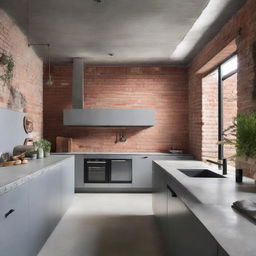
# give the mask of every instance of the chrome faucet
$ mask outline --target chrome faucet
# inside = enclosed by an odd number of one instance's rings
[[[218,162],[208,159],[206,159],[206,161],[214,164],[218,165],[218,167],[220,170],[222,165],[222,171],[223,175],[227,175],[227,159],[222,159],[222,163]]]

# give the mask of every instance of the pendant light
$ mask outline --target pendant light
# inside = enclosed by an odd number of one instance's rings
[[[48,68],[48,79],[46,83],[49,87],[52,86],[53,86],[53,81],[51,75],[51,66],[50,49],[50,44],[48,43],[30,43],[30,11],[31,11],[30,0],[27,0],[27,30],[28,46],[43,46],[48,48],[47,59],[48,57],[48,64],[47,62]]]

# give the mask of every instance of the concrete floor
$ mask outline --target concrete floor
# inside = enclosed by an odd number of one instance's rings
[[[38,255],[39,256],[164,256],[165,254],[158,230],[154,221],[151,204],[151,194],[125,194],[76,194],[74,202],[72,206],[61,220],[52,234]]]

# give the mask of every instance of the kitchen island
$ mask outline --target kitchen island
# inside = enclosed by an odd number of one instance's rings
[[[158,222],[167,246],[173,255],[184,255],[188,252],[192,255],[219,255],[250,256],[255,254],[256,248],[255,242],[256,230],[256,225],[231,208],[232,203],[237,200],[241,200],[245,199],[249,200],[256,201],[256,185],[252,179],[244,178],[244,182],[241,184],[236,183],[233,173],[227,175],[226,178],[208,178],[190,177],[178,170],[183,169],[209,169],[218,172],[216,168],[212,168],[200,161],[155,161],[153,169],[153,188],[154,192],[153,197],[153,208]]]

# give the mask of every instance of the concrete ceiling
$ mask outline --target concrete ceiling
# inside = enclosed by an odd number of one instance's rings
[[[175,62],[171,55],[184,38],[207,5],[210,0],[86,0],[30,0],[30,8],[28,8],[28,0],[1,0],[0,7],[10,14],[17,23],[29,37],[31,43],[49,43],[51,47],[51,54],[54,61],[69,61],[74,57],[84,57],[88,64],[106,65],[133,64],[171,64]],[[196,37],[191,44],[191,50],[179,62],[184,64],[190,60],[199,49],[197,42],[203,45],[214,36],[221,26],[247,1],[243,0],[223,0],[220,4],[220,15],[215,17],[209,26],[209,31],[201,32],[197,30]],[[46,55],[42,47],[37,45],[36,49],[40,55]],[[115,55],[109,57],[109,52]]]

